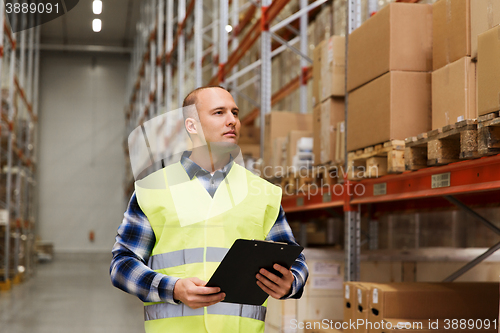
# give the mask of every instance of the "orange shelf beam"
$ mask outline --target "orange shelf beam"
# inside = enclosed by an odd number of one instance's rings
[[[258,19],[243,38],[237,50],[234,51],[228,58],[227,64],[226,62],[221,69],[222,75],[225,77],[241,59],[245,54],[254,44],[260,36],[262,29],[261,23]],[[290,0],[276,0],[266,9],[267,22],[268,24],[274,20],[279,13],[285,6]],[[216,85],[220,83],[219,79],[219,75],[215,75],[209,82],[210,85]]]
[[[300,87],[300,75],[293,79],[279,90],[271,96],[271,105],[274,105],[283,99],[291,93]],[[247,125],[251,126],[255,120],[259,115],[259,108],[254,108],[251,112],[244,117],[241,122],[242,125]],[[304,80],[309,81],[312,77],[312,66],[306,68],[304,72],[305,74]]]

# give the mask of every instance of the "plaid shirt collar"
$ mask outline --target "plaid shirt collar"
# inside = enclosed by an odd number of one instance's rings
[[[203,176],[211,173],[210,172],[201,167],[189,158],[193,151],[185,151],[182,155],[180,161],[181,164],[184,168],[191,181],[195,176]],[[221,169],[215,171],[214,176],[218,173],[222,173],[224,177],[228,174],[234,162],[233,158],[230,154],[230,159],[228,163]]]

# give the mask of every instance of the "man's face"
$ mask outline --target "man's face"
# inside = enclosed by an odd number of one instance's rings
[[[206,141],[210,143],[221,142],[232,144],[238,144],[241,124],[239,118],[239,110],[230,93],[223,89],[217,88],[210,88],[199,91],[197,95],[197,101],[196,105],[203,133]]]

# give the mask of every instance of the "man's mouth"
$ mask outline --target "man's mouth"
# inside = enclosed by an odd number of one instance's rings
[[[225,135],[223,136],[236,137],[236,133],[234,131],[230,131],[223,134]]]

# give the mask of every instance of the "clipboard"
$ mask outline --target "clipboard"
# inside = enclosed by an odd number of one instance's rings
[[[256,305],[261,305],[265,302],[269,295],[260,288],[257,284],[256,275],[261,268],[263,268],[281,277],[280,273],[272,268],[275,263],[279,264],[289,269],[304,248],[300,246],[290,245],[285,243],[251,240],[237,239],[232,246],[206,285],[208,287],[218,287],[227,295],[222,302]]]

